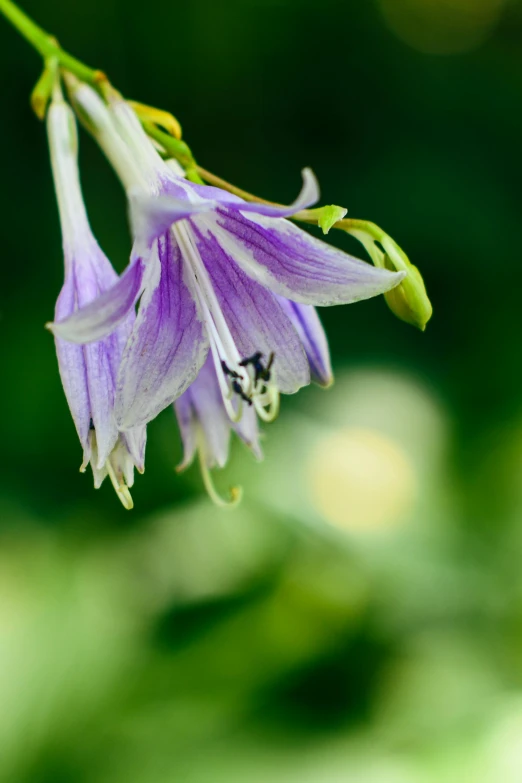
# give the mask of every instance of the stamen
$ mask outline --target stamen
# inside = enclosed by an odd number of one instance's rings
[[[275,385],[270,384],[274,353],[270,354],[265,366],[262,351],[257,351],[249,357],[241,358],[234,340],[222,311],[211,281],[191,232],[190,225],[185,221],[180,221],[172,227],[173,234],[180,248],[183,258],[192,274],[190,280],[192,291],[197,300],[205,324],[214,365],[224,406],[228,416],[232,422],[238,423],[242,415],[242,402],[255,406],[255,410],[263,421],[272,422],[279,413],[279,393]],[[234,394],[238,403],[236,408],[232,400]]]
[[[254,398],[255,411],[264,422],[269,423],[275,420],[278,415],[280,406],[280,397],[279,390],[274,386],[269,386],[266,395],[256,396]],[[268,411],[265,409],[266,401],[269,405]]]
[[[241,377],[239,374],[234,371],[230,369],[224,360],[221,361],[221,366],[224,373],[234,379],[240,379]],[[245,366],[241,363],[240,361],[240,366]]]
[[[107,471],[110,479],[118,497],[126,510],[131,510],[134,506],[132,498],[122,473],[113,462],[113,455],[111,454],[106,463]]]
[[[235,378],[232,382],[232,388],[235,393],[239,396],[241,400],[245,401],[250,407],[252,404],[252,398],[246,395],[243,390],[241,385]]]
[[[210,471],[205,461],[203,450],[200,446],[198,449],[198,454],[201,472],[205,488],[209,496],[217,507],[231,509],[237,506],[240,502],[242,498],[243,492],[242,488],[237,486],[231,487],[229,491],[229,499],[223,498],[216,489],[213,482]]]
[[[224,404],[230,418],[236,423],[242,414],[235,411],[230,401],[233,390],[241,399],[250,402],[253,390],[252,379],[246,369],[240,365],[240,355],[223,314],[212,285],[210,278],[188,228],[183,222],[178,222],[172,229],[184,258],[192,272],[194,292],[198,300],[207,330],[210,346]],[[228,378],[235,382],[230,384]]]

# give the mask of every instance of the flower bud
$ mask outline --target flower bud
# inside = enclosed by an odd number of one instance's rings
[[[362,243],[375,266],[393,271],[406,273],[404,279],[394,288],[384,293],[387,304],[395,315],[402,320],[424,331],[432,313],[432,306],[427,294],[422,275],[392,238],[374,224],[368,221],[349,219],[344,219],[336,222],[335,227],[345,231],[355,237]]]
[[[394,314],[402,320],[424,331],[433,311],[431,303],[428,297],[422,276],[417,267],[412,264],[404,253],[389,237],[384,237],[381,242],[385,252],[384,262],[386,267],[393,271],[406,271],[407,275],[401,283],[394,289],[384,294],[386,302]]]

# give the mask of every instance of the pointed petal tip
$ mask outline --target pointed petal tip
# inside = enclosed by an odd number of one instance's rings
[[[180,474],[184,472],[190,467],[193,462],[194,456],[190,457],[192,458],[184,458],[179,464],[174,467],[175,473]]]
[[[331,389],[335,382],[335,378],[334,378],[333,374],[327,377],[313,377],[313,381],[315,385],[317,385],[321,389],[325,391]]]
[[[251,201],[251,202],[229,203],[229,208],[238,210],[242,212],[251,212],[268,217],[281,218],[290,217],[300,211],[307,208],[316,203],[320,198],[320,190],[318,181],[314,173],[311,168],[307,167],[301,170],[303,182],[301,190],[298,196],[293,203],[287,206],[269,203]]]
[[[264,459],[264,454],[259,444],[247,444],[256,462],[262,462]]]

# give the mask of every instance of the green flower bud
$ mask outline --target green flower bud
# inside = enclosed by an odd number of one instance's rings
[[[344,230],[357,238],[364,246],[375,266],[392,270],[406,272],[406,277],[397,287],[384,294],[387,304],[395,315],[402,320],[424,331],[432,313],[432,306],[427,294],[422,276],[418,269],[411,263],[406,255],[396,243],[376,225],[366,221],[345,219],[337,222],[335,227]]]
[[[407,257],[399,248],[392,255],[386,247],[387,251],[385,257],[385,266],[389,269],[395,271],[407,271],[407,277],[394,289],[384,294],[387,304],[395,315],[402,320],[424,331],[433,311],[431,303],[428,297],[422,276],[417,267],[412,264]]]

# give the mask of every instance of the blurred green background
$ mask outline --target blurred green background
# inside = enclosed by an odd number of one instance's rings
[[[264,464],[256,465],[237,443],[220,487],[241,481],[247,498],[235,513],[219,512],[204,496],[196,467],[180,478],[172,469],[180,458],[179,436],[171,410],[150,425],[146,474],[134,486],[135,511],[124,512],[107,483],[96,493],[89,474],[79,475],[80,449],[59,381],[52,339],[44,329],[62,282],[61,248],[44,129],[30,113],[27,99],[39,72],[39,59],[1,19],[2,122],[0,126],[2,277],[0,299],[2,375],[2,469],[0,473],[0,778],[11,783],[165,783],[170,782],[309,783],[519,783],[522,777],[522,411],[520,218],[522,167],[522,4],[513,0],[193,0],[177,2],[27,0],[24,7],[77,56],[104,70],[127,96],[174,111],[200,164],[251,192],[286,202],[295,196],[304,164],[317,172],[325,202],[346,205],[350,216],[374,220],[396,239],[424,275],[436,312],[424,335],[394,319],[382,299],[321,312],[330,338],[337,383],[328,394],[312,388],[284,401],[281,417],[266,431]],[[129,245],[124,200],[119,184],[91,141],[81,135],[82,177],[94,229],[119,271],[124,268]],[[330,235],[330,241],[355,252],[348,237]]]

